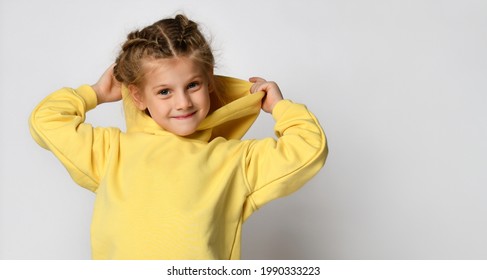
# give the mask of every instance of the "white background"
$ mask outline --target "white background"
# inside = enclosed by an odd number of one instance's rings
[[[127,33],[181,11],[200,24],[211,38],[218,64],[217,73],[245,79],[256,74],[278,82],[285,97],[307,105],[318,116],[328,137],[330,152],[325,168],[304,188],[291,196],[270,203],[251,217],[244,227],[243,259],[487,259],[487,2],[482,0],[442,1],[438,0],[260,1],[124,1],[0,0],[0,259],[90,259],[89,231],[94,195],[74,184],[65,170],[53,155],[37,146],[30,136],[27,122],[30,112],[43,97],[60,87],[94,83],[115,57]],[[89,121],[96,125],[124,126],[121,104],[104,104],[89,114]],[[272,136],[272,122],[270,116],[263,115],[247,137]]]

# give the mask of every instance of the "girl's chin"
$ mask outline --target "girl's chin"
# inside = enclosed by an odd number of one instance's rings
[[[165,129],[168,131],[176,135],[181,136],[188,136],[196,132],[196,128],[190,127],[187,128],[169,129]]]

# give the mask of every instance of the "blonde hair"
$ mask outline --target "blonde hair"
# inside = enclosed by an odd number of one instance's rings
[[[155,59],[185,57],[192,59],[202,67],[203,71],[207,76],[212,107],[214,109],[229,102],[222,93],[219,85],[213,74],[213,70],[215,66],[215,60],[209,44],[199,29],[197,24],[183,15],[179,14],[172,18],[168,18],[160,20],[142,29],[129,33],[115,62],[114,75],[116,79],[126,85],[134,85],[141,88],[143,82],[143,78],[145,74],[142,70],[142,65],[145,59]]]

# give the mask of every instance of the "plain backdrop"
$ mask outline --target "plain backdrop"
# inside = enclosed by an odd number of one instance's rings
[[[94,194],[74,184],[65,170],[51,153],[39,147],[30,136],[27,123],[30,112],[41,99],[60,87],[94,83],[114,59],[128,32],[181,12],[198,22],[212,42],[218,65],[215,73],[244,79],[256,75],[278,82],[285,97],[304,104],[317,115],[328,137],[330,153],[325,166],[303,189],[288,197],[272,202],[253,215],[244,226],[242,255],[243,259],[487,259],[487,2],[482,0],[410,0],[228,1],[128,1],[0,0],[0,259],[90,259],[90,225]],[[88,114],[88,121],[97,126],[124,126],[121,104],[115,103],[100,106]],[[246,138],[273,137],[273,120],[264,112]]]

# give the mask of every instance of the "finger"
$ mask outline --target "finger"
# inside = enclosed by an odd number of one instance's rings
[[[253,77],[249,78],[249,81],[253,83],[264,82],[266,82],[266,80],[260,77]]]
[[[258,91],[263,91],[265,92],[268,86],[268,83],[266,82],[257,82],[259,83],[254,83],[250,89],[251,93],[260,92]]]
[[[116,65],[116,63],[113,63],[105,70],[104,74],[109,74],[107,73],[113,74],[115,65]]]
[[[250,89],[250,92],[253,93],[257,92],[256,91],[256,89],[258,85],[254,83],[254,85],[253,83]]]

